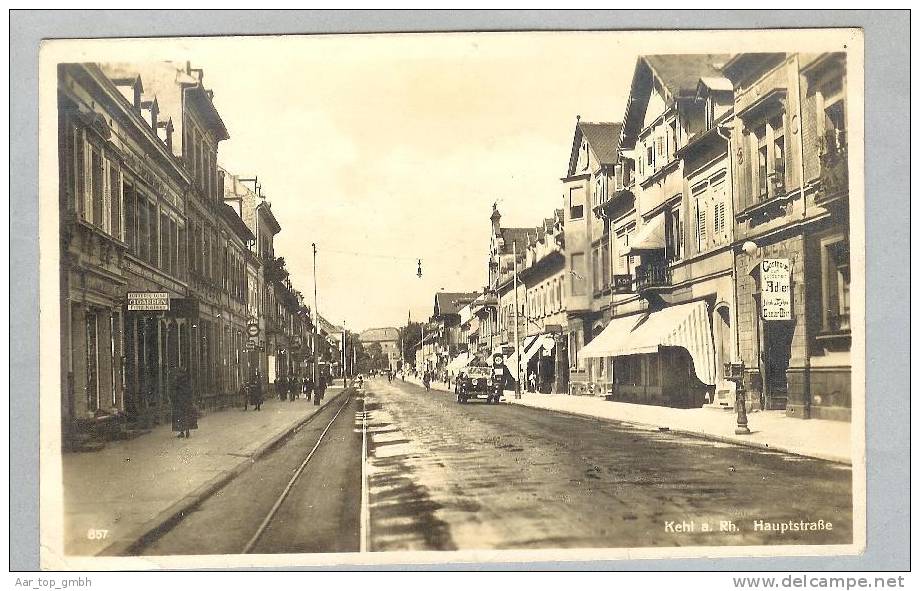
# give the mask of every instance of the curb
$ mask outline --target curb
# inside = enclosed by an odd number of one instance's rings
[[[749,441],[740,440],[725,436],[681,429],[673,429],[666,426],[640,422],[640,421],[603,417],[581,412],[536,406],[508,400],[508,403],[523,407],[583,418],[591,418],[602,422],[627,424],[652,430],[678,434],[687,436],[766,451],[770,451],[825,461],[843,465],[852,466],[852,460],[840,457],[817,453],[807,453],[784,447]]]
[[[136,555],[140,550],[154,541],[173,527],[188,513],[217,492],[250,467],[259,459],[278,447],[320,413],[315,412],[287,427],[277,435],[259,447],[250,455],[239,462],[233,467],[223,471],[162,511],[157,516],[124,535],[119,539],[98,552],[95,556],[127,556]],[[321,410],[342,396],[349,389],[344,389],[328,399],[317,410]]]

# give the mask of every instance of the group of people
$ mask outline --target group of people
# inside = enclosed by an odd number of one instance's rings
[[[194,403],[190,376],[187,368],[178,368],[174,373],[175,377],[172,400],[172,430],[178,433],[178,438],[189,438],[192,430],[198,429],[198,410]],[[290,376],[276,380],[274,385],[278,399],[293,401],[303,394],[307,400],[313,399],[315,405],[320,405],[329,382],[329,378],[322,376],[316,383],[309,377]],[[263,382],[260,372],[256,371],[251,381],[241,385],[239,394],[242,399],[245,412],[251,405],[255,411],[261,411],[261,407],[265,399]]]

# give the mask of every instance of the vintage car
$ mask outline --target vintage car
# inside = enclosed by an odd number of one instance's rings
[[[488,403],[499,403],[501,396],[501,390],[495,387],[492,367],[485,365],[468,365],[458,375],[456,386],[457,400],[461,404],[475,399],[484,400]]]

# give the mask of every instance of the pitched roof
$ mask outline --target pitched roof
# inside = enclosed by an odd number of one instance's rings
[[[359,334],[359,340],[362,342],[372,342],[395,341],[399,341],[399,333],[398,329],[391,327],[385,327],[381,328],[376,328],[368,329]]]
[[[691,98],[695,96],[701,78],[716,79],[725,77],[720,69],[729,59],[730,55],[718,54],[672,54],[668,55],[650,55],[640,56],[637,60],[632,79],[623,122],[624,127],[621,142],[624,148],[629,149],[634,147],[636,138],[641,130],[652,89],[657,86],[661,87],[666,102],[671,104],[679,98]]]
[[[525,228],[519,227],[504,227],[499,229],[501,237],[504,241],[504,245],[501,250],[501,254],[509,254],[513,252],[513,243],[517,243],[519,254],[528,245],[531,238],[535,238],[538,230],[534,227]]]
[[[480,295],[479,292],[439,292],[435,293],[435,316],[441,316],[451,314],[458,314],[460,309],[467,304],[473,301]]]
[[[616,162],[621,127],[621,123],[603,122],[595,123],[587,122],[579,122],[579,128],[601,164],[612,164]]]
[[[700,78],[723,78],[720,68],[729,60],[730,56],[721,54],[673,54],[671,55],[649,55],[640,57],[649,65],[654,74],[671,95],[671,99],[695,94]]]

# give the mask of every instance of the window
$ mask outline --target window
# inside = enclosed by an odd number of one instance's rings
[[[762,199],[768,195],[768,151],[766,126],[762,125],[754,133],[754,137],[756,142],[757,158],[757,182],[758,192]]]
[[[698,252],[703,252],[709,248],[709,241],[707,219],[711,199],[709,191],[709,182],[705,180],[692,188],[695,203],[696,215],[695,224],[696,228],[697,248]]]
[[[160,246],[159,266],[169,274],[171,271],[171,259],[169,249],[170,240],[169,235],[169,219],[165,213],[161,213],[159,218],[160,222],[159,228]]]
[[[844,86],[842,77],[837,77],[823,84],[819,89],[823,109],[823,148],[825,154],[836,154],[845,149],[846,145],[846,116],[844,96]]]
[[[75,132],[74,152],[75,188],[75,204],[77,212],[81,214],[82,219],[88,220],[88,213],[89,209],[86,204],[87,197],[86,188],[86,168],[83,133],[81,129]]]
[[[584,198],[585,190],[583,186],[573,187],[569,189],[569,197],[570,219],[581,219],[584,214]]]
[[[110,218],[109,226],[111,235],[117,239],[122,241],[122,199],[123,201],[121,174],[119,169],[110,162],[109,171]]]
[[[665,212],[666,217],[665,222],[667,257],[671,260],[680,260],[682,257],[682,231],[680,215],[680,204]]]
[[[177,276],[181,279],[185,279],[188,264],[187,257],[187,238],[185,226],[179,226],[177,232],[178,251],[177,256]]]
[[[754,184],[756,188],[755,193],[761,200],[785,194],[785,113],[781,110],[754,128],[752,136],[752,148],[757,157],[753,163],[755,176]]]
[[[153,265],[159,267],[162,263],[159,259],[160,233],[158,225],[158,209],[156,205],[152,204],[148,204],[148,214],[150,227],[149,231],[151,244],[150,245],[149,262]]]
[[[609,234],[605,234],[602,239],[601,250],[602,282],[604,288],[610,287],[611,279],[610,243]]]
[[[677,121],[676,119],[670,123],[669,130],[669,159],[675,159],[677,155],[678,144]]]
[[[96,312],[87,309],[85,317],[86,359],[86,401],[88,410],[94,411],[99,408],[98,343],[98,331],[97,316]]]
[[[656,164],[655,156],[654,151],[654,147],[653,143],[648,143],[650,144],[646,144],[646,162],[648,166],[648,175],[650,175],[654,172]]]
[[[593,247],[592,266],[593,288],[595,291],[599,291],[602,285],[600,245]]]
[[[823,288],[823,322],[825,330],[834,332],[850,330],[850,274],[849,245],[847,240],[843,237],[822,241],[822,270],[824,275]]]
[[[133,185],[124,184],[124,240],[128,245],[131,252],[137,254],[136,231],[136,222],[137,218],[136,207],[136,195]]]
[[[91,201],[92,205],[90,222],[100,227],[104,225],[103,219],[104,201],[104,169],[103,158],[97,149],[91,147]]]
[[[146,198],[139,193],[137,197],[138,230],[137,254],[143,261],[150,262],[150,226],[149,213],[150,205]]]

